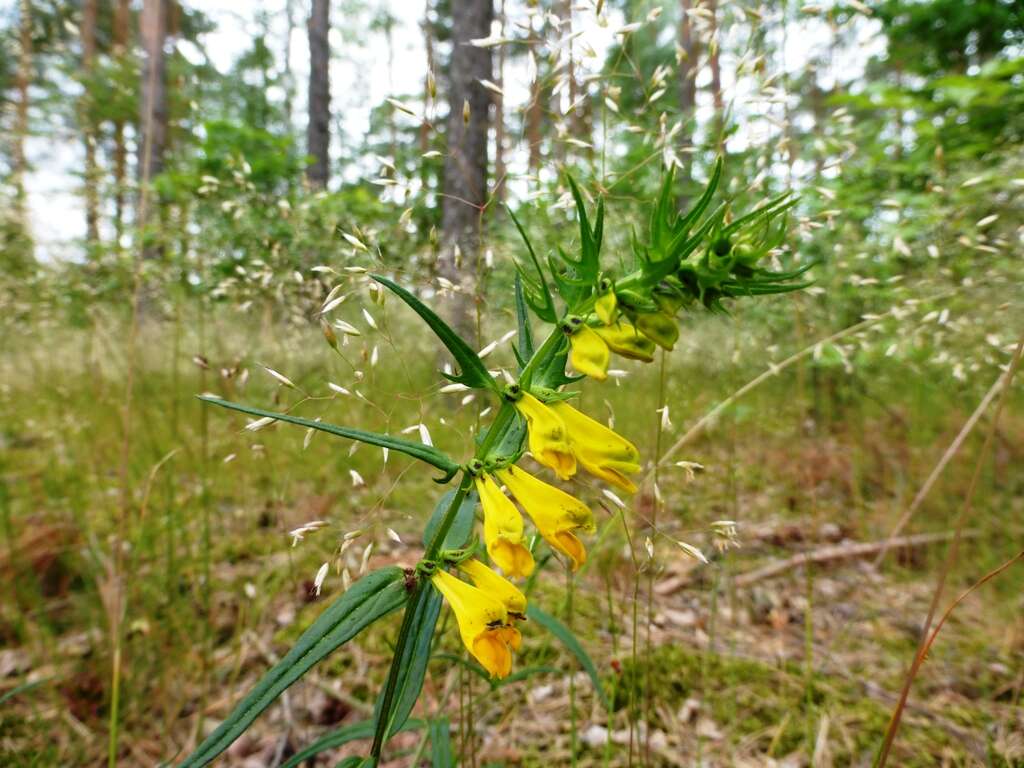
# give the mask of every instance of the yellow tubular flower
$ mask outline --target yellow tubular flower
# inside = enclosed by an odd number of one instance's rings
[[[634,493],[638,488],[625,476],[640,471],[639,452],[632,443],[602,424],[592,419],[564,402],[552,403],[552,409],[556,411],[566,425],[570,443],[580,465],[589,473],[629,493]]]
[[[662,313],[650,313],[640,315],[637,319],[636,326],[641,333],[652,340],[661,347],[669,351],[673,350],[679,335],[679,329],[673,317]]]
[[[480,475],[473,480],[480,497],[484,516],[484,537],[488,555],[510,577],[527,577],[532,573],[534,566],[534,558],[524,542],[524,527],[522,517],[512,501],[506,497],[496,483],[488,475]]]
[[[606,380],[610,357],[609,347],[592,328],[584,324],[579,326],[569,337],[571,347],[570,360],[572,367],[578,372],[600,381]]]
[[[595,528],[592,512],[584,503],[554,486],[549,485],[514,466],[498,472],[498,477],[505,483],[533,521],[540,533],[551,546],[569,558],[574,572],[586,561],[586,552],[583,545],[573,532],[577,530],[592,532]]]
[[[624,357],[649,362],[653,360],[655,345],[650,339],[643,335],[632,325],[621,320],[616,324],[595,329],[596,333],[604,340],[611,350]]]
[[[477,559],[469,559],[459,564],[459,568],[470,577],[474,585],[496,598],[504,605],[510,618],[521,618],[525,616],[527,601],[525,595],[511,582]]]
[[[442,570],[438,570],[431,578],[433,584],[448,602],[455,614],[463,643],[469,651],[492,676],[501,679],[511,672],[512,648],[518,648],[520,640],[518,630],[507,626],[508,618],[506,609],[498,599]]]
[[[600,296],[595,300],[594,309],[598,317],[604,325],[610,325],[615,322],[617,315],[617,298],[614,290],[610,290]]]
[[[527,421],[529,445],[530,451],[538,462],[554,471],[560,479],[567,480],[576,473],[576,459],[566,439],[566,428],[560,417],[549,407],[527,392],[523,392],[520,399],[515,402],[515,406]]]

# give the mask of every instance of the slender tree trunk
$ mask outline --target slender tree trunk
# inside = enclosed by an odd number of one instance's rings
[[[542,161],[541,153],[544,93],[541,74],[541,65],[537,57],[537,48],[535,44],[531,46],[529,55],[534,66],[534,76],[530,86],[530,100],[525,111],[525,131],[528,147],[528,166],[532,173],[539,171]],[[543,36],[545,23],[543,15],[538,13],[530,15],[530,38],[538,40]],[[535,18],[540,20],[539,29],[534,29],[534,22]]]
[[[495,95],[494,101],[495,145],[495,197],[498,202],[504,202],[506,195],[505,178],[507,174],[507,168],[505,158],[505,130],[504,97],[503,93],[506,56],[506,45],[500,45],[498,51],[498,58],[496,76],[496,83],[502,92]],[[501,34],[504,35],[506,21],[505,8],[506,0],[501,0],[499,8],[499,20],[501,24]]]
[[[309,119],[307,133],[308,153],[314,160],[307,170],[307,179],[313,188],[324,189],[329,181],[330,101],[329,67],[330,63],[329,32],[329,14],[330,0],[312,0],[312,8],[308,26],[308,35],[310,54],[309,103]]]
[[[438,267],[442,275],[461,288],[451,308],[451,320],[464,331],[469,325],[469,310],[480,243],[482,213],[487,198],[488,138],[490,93],[479,81],[492,78],[491,49],[471,46],[471,39],[488,37],[493,16],[492,0],[451,0],[452,26],[452,49],[449,78],[447,137],[447,152],[445,158],[442,221],[443,245]]]
[[[424,77],[423,93],[424,117],[419,127],[420,169],[421,184],[425,195],[430,195],[430,166],[423,155],[430,151],[431,128],[436,90],[436,85],[434,59],[434,31],[431,19],[431,0],[425,0],[424,15],[422,23],[426,61],[426,73]]]
[[[14,205],[15,219],[24,232],[28,232],[28,212],[25,179],[28,170],[25,143],[29,127],[28,115],[29,97],[29,86],[31,81],[32,61],[32,10],[30,0],[21,0],[19,7],[19,54],[16,81],[18,99],[15,116],[12,167],[12,180],[15,192]]]
[[[167,101],[165,44],[167,36],[168,10],[167,0],[144,0],[140,22],[140,35],[143,46],[139,151],[138,169],[140,184],[151,180],[163,170],[167,136],[168,118]]]
[[[89,91],[96,53],[96,29],[98,10],[98,0],[84,0],[82,8],[82,22],[80,27],[83,77],[86,86],[80,109],[85,152],[84,184],[87,244],[90,249],[94,249],[99,243],[99,218],[98,171],[96,156],[96,132],[92,121],[91,96]]]
[[[718,0],[707,0],[707,8],[710,13],[710,31],[711,37],[708,55],[708,59],[711,77],[710,86],[713,100],[714,112],[713,133],[718,155],[724,154],[724,132],[725,126],[724,103],[722,89],[718,26]]]
[[[127,155],[125,143],[125,124],[123,118],[119,117],[114,122],[114,218],[115,240],[119,248],[124,231],[125,205],[125,189],[127,177]],[[113,22],[113,54],[119,63],[123,62],[128,46],[130,14],[130,0],[117,0]]]
[[[685,187],[692,180],[693,140],[696,129],[696,79],[701,51],[700,40],[694,29],[689,13],[695,4],[692,0],[680,0],[679,44],[678,63],[679,99],[680,113],[685,126],[681,132],[681,147],[680,158],[682,165],[679,176]],[[680,207],[685,207],[688,199],[684,193],[679,200]]]

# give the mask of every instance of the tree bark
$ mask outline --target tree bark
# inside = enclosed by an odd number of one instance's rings
[[[501,45],[498,50],[498,58],[496,76],[496,83],[503,92],[495,94],[494,101],[495,147],[495,185],[494,192],[495,198],[499,203],[504,202],[506,194],[505,178],[507,174],[507,168],[505,158],[505,127],[504,104],[504,76],[506,57],[506,45]],[[501,34],[504,35],[506,21],[505,0],[501,0],[499,8],[499,20],[501,24]]]
[[[32,61],[32,12],[30,0],[21,0],[19,7],[19,54],[16,78],[16,87],[18,94],[18,101],[15,115],[14,136],[12,152],[12,180],[15,192],[14,197],[14,212],[16,221],[25,233],[29,231],[28,220],[27,197],[25,178],[28,170],[25,143],[29,127],[28,115],[29,97],[29,86],[31,81]]]
[[[311,187],[321,189],[326,187],[329,179],[330,107],[330,88],[329,73],[330,59],[329,36],[329,14],[330,0],[312,0],[312,7],[308,25],[308,35],[310,54],[309,103],[309,116],[307,134],[308,153],[314,160],[307,170],[307,178]]]
[[[720,155],[724,154],[724,132],[725,126],[724,103],[721,79],[721,69],[718,30],[718,0],[707,0],[707,8],[711,15],[710,20],[711,41],[708,54],[708,60],[711,77],[710,85],[715,113],[713,127],[713,132],[717,153]]]
[[[471,46],[471,39],[488,37],[493,16],[492,0],[451,0],[452,24],[452,51],[449,76],[449,112],[447,124],[447,152],[445,158],[442,216],[443,245],[439,261],[439,273],[460,288],[450,309],[451,322],[464,331],[469,325],[469,313],[480,241],[481,218],[487,197],[488,139],[490,93],[479,81],[492,78],[491,49]]]
[[[696,34],[688,12],[695,4],[690,0],[680,0],[679,49],[678,79],[679,83],[679,105],[684,127],[680,133],[681,139],[680,160],[682,164],[679,176],[685,188],[692,179],[693,137],[695,132],[696,92],[696,78],[701,50],[700,40]],[[680,207],[685,208],[688,199],[684,192],[678,200]]]
[[[124,230],[125,206],[125,190],[127,175],[127,154],[124,135],[125,129],[124,120],[118,117],[114,124],[114,219],[115,239],[118,247],[120,247]],[[130,15],[130,0],[117,0],[113,22],[112,39],[114,56],[119,62],[123,61],[128,48]]]
[[[96,53],[96,29],[98,10],[98,0],[84,0],[82,8],[82,22],[80,28],[82,51],[82,67],[86,91],[83,93],[80,111],[85,153],[84,164],[84,187],[87,247],[92,249],[99,244],[99,218],[98,171],[96,156],[96,132],[92,121],[91,96],[89,91]]]
[[[140,22],[140,35],[143,47],[141,87],[141,101],[138,173],[140,182],[146,183],[163,171],[167,134],[168,118],[166,80],[166,62],[164,50],[167,34],[168,12],[168,0],[144,0]]]
[[[526,108],[526,123],[525,130],[528,147],[528,166],[532,173],[539,171],[542,161],[541,153],[544,93],[540,69],[540,63],[536,57],[535,47],[530,54],[535,64],[535,74],[530,87],[530,100]],[[534,16],[530,16],[530,38],[540,38],[543,34],[545,24],[543,15],[536,14],[540,19],[540,30],[534,30],[533,25]]]

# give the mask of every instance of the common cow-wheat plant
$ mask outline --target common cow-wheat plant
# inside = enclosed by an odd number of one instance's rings
[[[513,581],[531,576],[535,568],[535,537],[528,537],[522,510],[545,543],[575,572],[587,559],[585,536],[594,530],[594,516],[587,503],[519,465],[525,452],[562,482],[583,471],[627,494],[638,490],[633,479],[642,468],[641,454],[631,440],[586,415],[573,404],[572,385],[584,377],[605,381],[612,354],[650,363],[658,347],[672,351],[679,334],[676,315],[690,308],[723,309],[722,300],[792,291],[807,285],[796,281],[811,265],[777,272],[759,266],[785,239],[785,213],[794,203],[788,194],[771,200],[746,215],[732,217],[728,202],[710,208],[722,174],[719,161],[701,197],[685,215],[676,211],[673,174],[668,171],[652,208],[646,239],[632,239],[632,258],[618,258],[614,268],[601,263],[605,207],[600,198],[591,217],[573,180],[569,179],[580,229],[573,253],[556,246],[543,262],[515,218],[525,246],[524,258],[516,263],[515,302],[517,320],[516,373],[493,377],[471,346],[415,295],[385,276],[367,277],[395,294],[419,315],[452,355],[459,371],[445,375],[454,383],[490,394],[497,407],[461,462],[424,442],[328,424],[202,396],[208,402],[267,419],[283,421],[405,453],[443,472],[437,483],[454,483],[425,525],[423,555],[413,570],[389,566],[362,577],[320,615],[294,646],[183,764],[204,766],[229,746],[280,694],[319,661],[375,621],[397,610],[405,610],[389,672],[375,709],[370,753],[359,765],[376,766],[386,740],[405,727],[422,686],[442,599],[452,608],[464,646],[493,679],[510,675],[528,609],[526,597]],[[551,327],[542,343],[534,344],[531,316]],[[482,521],[482,547],[473,533],[478,507]]]

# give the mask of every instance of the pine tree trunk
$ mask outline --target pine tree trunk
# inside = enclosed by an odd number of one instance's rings
[[[498,58],[496,76],[496,83],[502,91],[494,96],[495,148],[495,186],[494,191],[495,199],[499,202],[504,202],[506,195],[505,179],[507,174],[507,168],[505,158],[505,130],[504,97],[503,92],[506,55],[506,45],[501,45],[498,50]],[[501,34],[504,35],[506,22],[505,7],[505,0],[501,0],[499,10],[499,20],[501,24]]]
[[[450,320],[463,331],[470,326],[470,310],[477,258],[480,247],[482,213],[487,197],[488,139],[490,93],[479,81],[492,78],[491,49],[471,46],[470,39],[488,37],[493,16],[492,0],[451,0],[452,26],[452,51],[449,76],[449,114],[447,124],[447,152],[445,158],[442,216],[443,245],[439,263],[439,273],[461,288],[450,308]]]
[[[329,67],[330,63],[329,32],[329,14],[330,0],[312,0],[312,7],[308,25],[308,35],[310,54],[309,103],[309,119],[307,133],[308,153],[314,160],[307,170],[307,179],[313,188],[324,189],[329,181],[330,101]]]
[[[679,93],[679,105],[684,127],[680,134],[681,138],[680,158],[682,165],[679,175],[683,186],[687,187],[692,179],[693,139],[696,128],[696,78],[701,50],[699,37],[695,33],[692,21],[688,13],[695,4],[690,0],[681,0],[680,5],[681,13],[679,27],[679,39],[680,59],[678,69]],[[681,208],[685,208],[689,197],[683,192],[678,201]]]
[[[21,0],[19,7],[19,54],[16,81],[18,96],[15,119],[12,155],[12,182],[15,190],[14,207],[15,219],[23,232],[29,232],[27,197],[25,178],[28,170],[25,143],[29,127],[28,121],[29,87],[31,81],[32,63],[32,10],[30,0]]]
[[[722,91],[721,70],[718,30],[718,0],[707,0],[707,8],[710,14],[710,25],[711,41],[708,56],[708,60],[711,77],[710,86],[712,95],[714,110],[713,134],[716,146],[716,150],[719,155],[724,154],[724,131],[725,127],[724,118],[724,100]]]
[[[540,62],[536,60],[536,50],[531,50],[530,56],[534,57],[535,69],[535,74],[530,87],[530,100],[526,108],[526,123],[525,130],[528,146],[528,168],[535,173],[540,169],[542,161],[541,153],[544,92],[541,79]],[[540,19],[540,30],[533,30],[533,23],[534,16],[529,17],[531,27],[530,38],[540,37],[543,33],[544,27],[544,19],[542,15],[536,14]]]
[[[143,47],[141,86],[141,100],[138,174],[140,183],[148,183],[163,170],[167,137],[168,115],[167,104],[165,44],[167,35],[168,11],[168,0],[144,0],[140,20],[140,35]]]
[[[430,141],[432,129],[432,113],[434,100],[436,93],[436,85],[434,59],[434,29],[430,18],[431,6],[431,0],[426,0],[422,25],[426,62],[426,73],[424,77],[423,94],[424,116],[419,128],[420,166],[420,176],[424,193],[429,194],[430,190],[430,168],[426,159],[421,156],[430,151]]]
[[[127,177],[127,153],[125,143],[125,125],[123,119],[119,118],[114,123],[114,224],[116,244],[120,246],[124,230],[125,206],[125,188]],[[130,0],[117,0],[113,22],[113,55],[118,61],[122,61],[127,51],[129,35],[130,9]]]
[[[91,97],[88,90],[95,60],[96,46],[96,27],[98,11],[98,0],[84,0],[82,8],[82,22],[80,27],[83,75],[87,85],[87,89],[83,96],[80,112],[85,151],[84,186],[87,246],[94,249],[99,243],[99,220],[98,171],[96,156],[96,134],[91,115]]]

